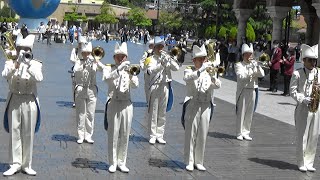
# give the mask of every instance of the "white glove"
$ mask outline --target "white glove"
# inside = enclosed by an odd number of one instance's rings
[[[211,63],[209,62],[205,62],[205,64],[204,62],[199,70],[198,70],[200,73],[206,70],[207,67],[211,66]]]
[[[123,62],[119,65],[117,69],[120,71],[121,71],[129,67],[130,63],[129,61],[125,61]]]
[[[78,93],[79,92],[83,90],[83,87],[82,86],[78,86],[77,89]]]
[[[311,102],[311,97],[305,97],[302,102],[303,103],[307,105],[309,105]]]

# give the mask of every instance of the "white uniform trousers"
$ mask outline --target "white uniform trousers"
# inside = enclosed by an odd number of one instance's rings
[[[92,137],[94,129],[94,119],[96,106],[97,94],[97,90],[95,86],[89,88],[85,88],[80,92],[76,92],[76,113],[78,125],[78,133],[79,139],[89,139]]]
[[[237,136],[242,135],[242,136],[249,135],[250,133],[251,125],[253,116],[255,99],[256,98],[255,91],[254,89],[244,88],[238,100],[237,105],[237,110],[236,114],[237,118],[236,123],[236,130]]]
[[[110,165],[117,165],[119,166],[126,165],[127,151],[128,147],[129,137],[133,115],[133,106],[130,100],[115,100],[111,99],[108,105],[107,111],[108,129],[108,156]]]
[[[169,87],[168,83],[161,83],[156,85],[157,87],[150,92],[150,100],[148,110],[148,119],[150,130],[150,138],[163,138],[166,120],[166,110],[168,101]]]
[[[312,113],[308,111],[308,107],[307,106],[303,104],[299,104],[296,108],[295,113],[295,124],[297,135],[297,157],[298,167],[305,166],[313,166],[316,152],[319,133],[319,109],[316,113]]]
[[[10,134],[10,147],[9,156],[11,161],[15,164],[21,165],[24,169],[26,167],[31,168],[32,161],[33,145],[36,121],[37,121],[37,108],[35,96],[30,94],[28,95],[24,95],[12,94],[12,95],[8,109],[9,126]]]
[[[210,117],[211,113],[211,106],[210,102],[198,102],[191,99],[186,109],[185,120],[185,146],[184,150],[185,158],[185,162],[187,165],[192,164],[199,164],[203,165],[204,155],[206,140],[209,128]]]

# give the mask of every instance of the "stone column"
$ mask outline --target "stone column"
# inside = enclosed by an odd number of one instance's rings
[[[237,45],[240,49],[240,47],[242,43],[242,37],[246,37],[246,33],[247,21],[249,18],[253,10],[251,9],[233,9],[234,12],[238,22],[237,40]]]
[[[289,7],[275,6],[269,6],[267,7],[269,14],[270,12],[270,17],[272,18],[273,22],[272,40],[272,41],[277,40],[281,41],[282,39],[282,32],[283,20],[287,15],[288,11],[292,8]]]
[[[307,30],[305,36],[305,42],[306,44],[310,44],[310,45],[314,44],[313,36],[314,32],[314,29],[313,28],[315,19],[318,18],[316,15],[308,13],[304,14],[303,14],[305,21],[307,25],[307,29],[305,30]]]

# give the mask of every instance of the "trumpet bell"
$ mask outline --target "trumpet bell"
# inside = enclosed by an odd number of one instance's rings
[[[139,74],[140,72],[140,67],[137,65],[132,65],[131,67],[130,65],[129,72],[130,74],[135,76]]]
[[[170,54],[173,56],[180,56],[181,52],[181,50],[177,47],[175,47],[171,49]]]
[[[225,71],[225,68],[223,66],[215,67],[211,66],[207,68],[206,67],[206,71],[212,76],[216,74],[217,72],[218,76],[223,76]]]
[[[103,48],[99,46],[98,46],[92,49],[92,55],[96,60],[100,60],[101,59],[105,56],[105,52]]]

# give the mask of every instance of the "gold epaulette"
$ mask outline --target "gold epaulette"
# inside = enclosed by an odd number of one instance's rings
[[[195,69],[195,67],[193,66],[187,66],[186,69],[190,69],[194,71]]]
[[[152,57],[147,57],[144,62],[144,65],[147,66],[150,64],[152,59],[150,58]]]
[[[112,64],[104,64],[107,66],[112,66]]]

